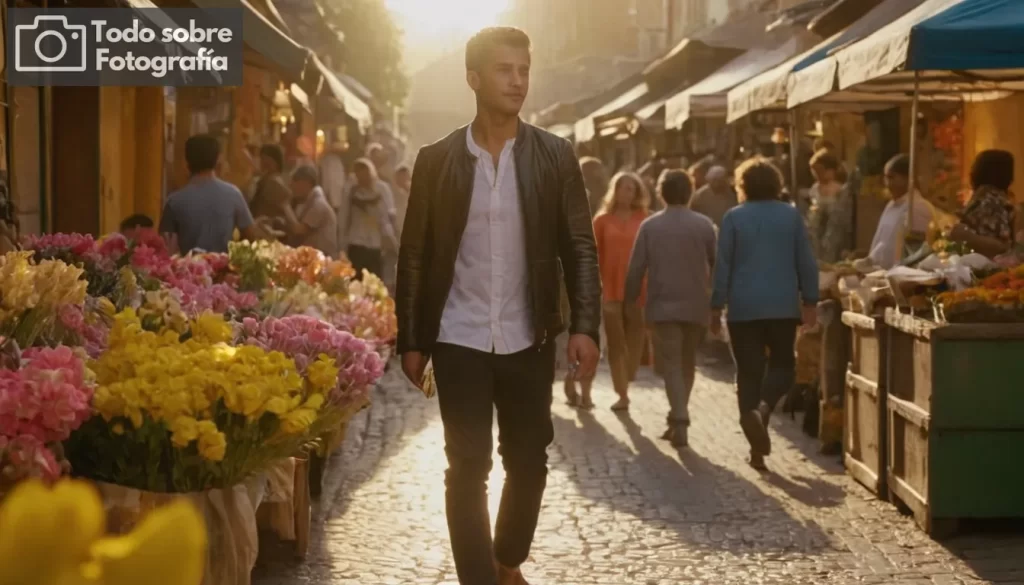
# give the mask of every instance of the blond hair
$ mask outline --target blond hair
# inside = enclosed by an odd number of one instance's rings
[[[599,213],[602,214],[611,212],[615,206],[615,195],[621,182],[629,180],[633,182],[636,189],[636,193],[631,206],[634,211],[640,211],[647,212],[650,204],[650,196],[647,187],[641,177],[636,172],[619,172],[614,175],[609,183],[608,188],[602,201]]]

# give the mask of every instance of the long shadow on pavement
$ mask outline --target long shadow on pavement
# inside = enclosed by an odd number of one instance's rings
[[[750,481],[702,456],[702,446],[680,450],[678,460],[665,453],[644,434],[638,424],[627,417],[619,418],[628,438],[628,443],[619,439],[588,412],[579,412],[577,420],[555,417],[555,424],[560,454],[552,462],[553,468],[563,472],[576,483],[580,493],[598,504],[643,520],[641,529],[670,530],[691,548],[735,554],[800,552],[806,554],[831,548],[830,539],[819,526],[795,519],[779,501],[765,493]]]

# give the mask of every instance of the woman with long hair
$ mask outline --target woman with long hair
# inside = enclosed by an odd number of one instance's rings
[[[608,355],[614,389],[620,399],[611,408],[616,411],[625,411],[629,408],[628,386],[638,369],[644,347],[645,329],[642,305],[644,300],[644,293],[637,303],[625,303],[625,284],[630,256],[641,224],[648,216],[649,194],[642,179],[636,173],[618,173],[613,177],[594,221],[594,228],[599,260],[603,292],[603,320],[607,337]],[[582,407],[592,406],[589,383],[583,385]],[[574,388],[568,397],[572,403],[575,392]]]
[[[764,457],[770,453],[770,440],[767,428],[769,417],[777,403],[791,388],[795,380],[794,344],[799,323],[809,327],[816,323],[816,305],[818,301],[818,269],[804,222],[797,209],[780,200],[783,183],[782,174],[765,159],[752,159],[740,166],[736,173],[740,204],[725,214],[718,240],[711,306],[710,331],[717,335],[721,327],[722,311],[727,308],[727,324],[735,365],[741,427],[751,446],[750,464],[757,469],[765,469]]]
[[[344,218],[338,218],[344,227],[345,242],[349,259],[359,276],[364,268],[379,277],[383,277],[383,254],[386,249],[398,250],[398,245],[394,225],[395,206],[390,188],[378,178],[374,164],[368,158],[360,158],[352,165],[356,180],[351,190],[349,200],[350,204]]]

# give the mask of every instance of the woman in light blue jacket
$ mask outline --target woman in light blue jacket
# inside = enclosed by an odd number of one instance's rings
[[[727,308],[726,319],[735,364],[741,426],[751,446],[751,466],[764,470],[764,457],[770,453],[770,441],[767,429],[768,419],[778,400],[788,392],[795,380],[794,346],[797,328],[801,322],[806,326],[815,325],[818,296],[818,269],[805,225],[797,209],[779,200],[783,183],[781,173],[766,159],[752,159],[740,166],[736,173],[740,204],[726,213],[722,221],[713,283],[711,328],[714,333],[720,327],[722,311]]]

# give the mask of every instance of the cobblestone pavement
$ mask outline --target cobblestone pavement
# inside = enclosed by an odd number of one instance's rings
[[[550,479],[536,542],[524,572],[534,585],[805,584],[935,584],[1024,583],[1024,535],[1011,531],[962,536],[940,544],[929,539],[891,505],[879,502],[846,475],[837,459],[818,455],[816,446],[789,417],[775,416],[770,474],[760,475],[745,464],[746,444],[736,422],[735,399],[727,366],[703,367],[692,400],[691,448],[678,452],[660,440],[667,404],[659,385],[645,372],[634,386],[631,415],[618,417],[607,409],[614,400],[607,374],[602,374],[595,389],[596,411],[580,412],[561,404],[561,388],[555,389],[555,443],[550,450]],[[393,370],[376,393],[373,406],[352,423],[343,451],[332,460],[320,504],[315,511],[313,541],[305,563],[290,563],[272,557],[257,568],[254,585],[297,585],[309,583],[347,585],[405,584],[434,585],[457,583],[448,547],[443,498],[443,439],[436,399],[428,401],[405,385]],[[492,477],[492,511],[496,508],[502,472],[497,462]]]

